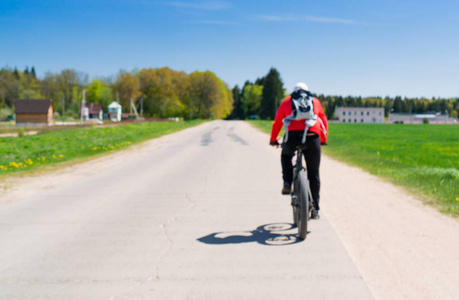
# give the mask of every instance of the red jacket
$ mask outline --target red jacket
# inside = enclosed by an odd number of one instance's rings
[[[322,106],[320,102],[317,98],[314,98],[314,113],[318,116],[318,120],[314,126],[309,128],[308,132],[313,132],[319,135],[321,142],[324,143],[326,142],[328,135],[328,121]],[[278,110],[276,114],[275,119],[272,126],[271,136],[270,141],[276,141],[280,131],[281,131],[283,124],[282,120],[286,117],[292,115],[292,106],[291,95],[283,101]],[[304,131],[306,127],[305,120],[292,120],[288,128],[289,131]]]

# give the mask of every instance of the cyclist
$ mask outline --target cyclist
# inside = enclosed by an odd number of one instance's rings
[[[296,147],[302,144],[306,145],[305,149],[303,153],[307,166],[307,173],[315,209],[311,217],[315,219],[319,218],[320,184],[320,178],[319,171],[321,156],[321,144],[325,144],[328,136],[328,121],[320,101],[315,97],[312,98],[314,118],[309,121],[292,119],[292,114],[294,107],[292,101],[292,97],[301,93],[307,94],[311,97],[308,86],[303,82],[299,82],[294,87],[292,95],[284,99],[277,112],[272,127],[270,142],[270,146],[279,146],[277,139],[282,127],[283,123],[286,124],[286,132],[282,146],[281,160],[284,185],[283,184],[282,194],[287,195],[291,193],[291,187],[293,179],[293,171],[292,160]]]

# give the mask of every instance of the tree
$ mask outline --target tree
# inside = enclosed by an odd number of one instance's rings
[[[42,96],[47,99],[53,99],[53,105],[55,110],[57,110],[61,105],[60,101],[62,97],[63,93],[60,91],[55,74],[48,72],[47,72],[44,77],[40,82],[40,88]]]
[[[138,72],[140,83],[140,89],[142,93],[144,101],[144,109],[147,115],[159,117],[173,117],[180,116],[184,117],[184,102],[187,95],[188,83],[188,75],[183,72],[178,72],[166,67],[165,68],[151,69],[143,69]]]
[[[101,95],[102,83],[98,80],[93,80],[88,86],[86,90],[86,101],[89,103],[93,103],[98,104],[100,103]]]
[[[393,107],[393,103],[392,99],[388,96],[386,96],[384,100],[385,102],[384,109],[385,113],[385,117],[388,117],[391,112],[391,111]]]
[[[209,71],[201,72],[197,71],[189,75],[189,82],[190,80],[189,89],[189,98],[190,114],[196,118],[224,118],[231,110],[233,102],[226,86],[215,74]]]
[[[86,89],[86,99],[87,103],[102,104],[103,110],[107,111],[109,105],[113,99],[113,95],[112,90],[106,83],[103,79],[95,79],[90,83]]]
[[[260,115],[262,119],[274,119],[275,114],[280,103],[284,95],[283,84],[279,73],[275,68],[271,68],[264,80],[263,79],[264,84],[262,92],[262,96],[260,110]]]
[[[34,66],[32,66],[31,71],[31,76],[34,76],[32,77],[36,79],[36,72]]]
[[[231,119],[235,119],[237,120],[244,119],[244,113],[243,111],[241,97],[242,99],[241,91],[237,84],[232,90],[234,108],[231,114]]]
[[[396,96],[393,104],[393,111],[396,113],[401,113],[403,110],[402,104],[402,100],[400,96]]]
[[[216,77],[218,82],[219,88],[219,93],[210,109],[211,114],[211,118],[216,118],[218,119],[227,117],[231,111],[233,106],[233,99],[232,95],[231,90],[229,90],[226,84],[217,77]]]
[[[55,75],[55,79],[57,87],[62,93],[65,99],[65,107],[69,109],[73,103],[74,104],[77,99],[79,92],[81,92],[77,90],[81,89],[79,77],[78,73],[74,70],[70,69],[63,69],[60,74]]]
[[[0,101],[7,106],[12,107],[15,101],[19,96],[20,92],[21,85],[20,87],[19,77],[17,77],[15,72],[8,69],[2,69],[0,73]]]
[[[203,72],[196,71],[190,75],[190,95],[192,102],[191,113],[197,118],[210,118],[210,109],[218,96],[219,92],[219,86],[218,81],[216,77],[213,73],[209,71]]]
[[[14,73],[14,75],[16,79],[17,80],[21,79],[20,78],[19,72],[15,66]]]
[[[141,94],[140,89],[140,82],[138,77],[128,72],[124,72],[119,74],[115,83],[114,82],[113,90],[118,94],[120,105],[126,109],[126,108],[130,107],[130,99],[136,100]]]
[[[263,88],[263,86],[259,85],[246,85],[243,91],[243,95],[241,100],[244,113],[245,116],[249,117],[253,115],[258,115],[260,114],[260,110]]]

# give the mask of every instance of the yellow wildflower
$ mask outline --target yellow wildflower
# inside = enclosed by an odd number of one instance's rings
[[[61,154],[60,153],[59,157],[62,158],[65,156]]]

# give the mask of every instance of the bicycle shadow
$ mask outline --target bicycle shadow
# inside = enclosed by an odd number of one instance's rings
[[[213,233],[198,239],[197,240],[203,243],[215,245],[234,244],[247,243],[256,242],[263,245],[276,246],[281,246],[294,244],[300,242],[297,232],[293,233],[286,233],[295,227],[291,224],[285,223],[273,223],[260,226],[251,231],[235,232],[223,232]]]

